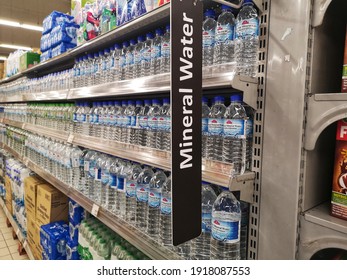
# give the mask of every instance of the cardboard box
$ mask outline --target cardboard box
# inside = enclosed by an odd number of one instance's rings
[[[31,217],[35,220],[36,216],[36,211],[37,191],[37,186],[44,183],[43,179],[37,176],[29,176],[31,177],[27,177],[24,181],[24,202],[27,215]]]
[[[346,28],[345,44],[344,55],[343,67],[342,80],[342,92],[347,93],[347,26]]]
[[[35,245],[39,245],[40,243],[40,227],[36,222],[35,220],[28,216],[27,219],[27,236],[28,242],[33,244]]]
[[[331,215],[340,218],[347,220],[347,119],[338,121],[337,133],[336,136],[335,159],[334,168],[332,189],[331,210]]]
[[[5,188],[6,192],[5,203],[6,207],[11,214],[11,215],[13,214],[12,207],[12,183],[9,177],[7,176],[5,176]]]
[[[39,63],[40,61],[40,55],[37,53],[31,52],[27,52],[23,54],[20,57],[19,71],[21,71],[21,72]]]
[[[45,225],[53,222],[62,220],[68,222],[68,197],[61,192],[50,185],[43,184],[38,186],[37,190],[36,213],[36,222],[40,225]]]

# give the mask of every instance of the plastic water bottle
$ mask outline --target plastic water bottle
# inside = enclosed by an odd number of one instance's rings
[[[130,136],[129,143],[135,145],[137,145],[138,141],[137,136],[138,135],[138,131],[142,129],[140,128],[139,123],[139,119],[140,113],[143,107],[143,101],[141,100],[136,100],[136,104],[134,110],[134,112],[132,116],[132,126],[130,127],[130,131],[128,131],[128,133]]]
[[[81,57],[75,59],[75,63],[73,69],[73,87],[76,88],[78,87],[78,81],[80,77],[80,67]]]
[[[110,167],[109,170],[110,175],[108,183],[108,187],[106,191],[106,208],[110,211],[114,213],[115,213],[116,209],[116,205],[117,187],[117,175],[119,163],[120,159],[116,158],[115,158]]]
[[[109,76],[109,67],[113,65],[111,65],[110,54],[110,50],[109,48],[105,48],[104,50],[104,54],[102,58],[101,75],[100,79],[100,83],[104,83],[108,82]]]
[[[96,197],[96,191],[94,186],[95,180],[95,172],[97,160],[99,157],[99,153],[94,151],[94,153],[92,153],[89,159],[89,170],[87,179],[88,189],[88,197],[92,200],[94,201]]]
[[[162,170],[158,170],[154,175],[150,181],[148,188],[148,201],[147,228],[147,232],[150,236],[154,238],[158,238],[159,236],[160,213],[160,207],[162,187],[165,182],[166,182],[167,178],[166,174]]]
[[[112,175],[113,173],[116,177],[116,183],[114,195],[115,200],[115,204],[113,208],[112,207],[112,212],[117,215],[119,215],[120,211],[119,198],[119,194],[124,190],[124,186],[123,182],[119,180],[120,173],[123,167],[126,163],[123,159],[118,159],[113,169],[112,170]],[[120,186],[119,183],[122,183]]]
[[[93,84],[96,85],[100,84],[102,83],[103,67],[104,52],[105,51],[101,50],[97,53],[95,53],[94,64],[94,76]]]
[[[130,134],[132,129],[136,124],[135,106],[135,102],[133,100],[129,100],[128,103],[128,104],[124,112],[124,117],[125,115],[124,122],[121,132],[121,142],[128,143],[130,142]]]
[[[214,51],[215,41],[215,31],[217,24],[216,20],[215,19],[215,12],[212,10],[207,10],[204,14],[204,20],[202,26],[203,48],[203,58],[202,62],[203,66],[209,66],[213,64]]]
[[[110,137],[111,126],[112,124],[111,118],[111,114],[113,111],[114,102],[112,101],[108,101],[107,104],[107,106],[103,113],[103,133],[102,137],[105,139],[109,139]]]
[[[225,162],[232,163],[234,167],[235,174],[241,174],[245,171],[246,159],[246,127],[245,127],[247,115],[245,110],[242,104],[242,100],[241,95],[238,94],[230,96],[230,100],[231,102],[226,111],[224,116],[223,133],[223,156],[222,160]]]
[[[241,210],[240,203],[228,189],[223,188],[223,192],[219,195],[213,205],[212,218],[211,241],[211,259],[216,260],[240,260],[240,237],[241,215]]]
[[[230,62],[234,61],[234,39],[235,19],[232,8],[225,5],[221,5],[222,11],[218,18],[215,34],[215,39],[214,60],[214,64],[221,64]]]
[[[172,201],[171,180],[171,176],[169,176],[165,182],[162,187],[161,199],[160,208],[160,226],[159,231],[160,241],[163,245],[168,246],[172,246]]]
[[[257,11],[254,7],[252,0],[244,0],[242,7],[237,16],[236,21],[235,44],[235,55],[237,66],[237,73],[241,75],[256,76],[257,72],[258,55],[259,39],[259,21]]]
[[[84,195],[88,195],[89,191],[89,174],[90,160],[91,156],[96,152],[92,150],[87,150],[87,152],[84,156],[84,178],[86,187],[82,190],[82,192]]]
[[[125,143],[126,143],[126,134],[127,130],[126,125],[127,127],[127,122],[126,109],[128,106],[128,102],[129,101],[123,100],[121,104],[121,110],[118,117],[117,122],[119,129],[119,141]]]
[[[142,65],[142,55],[141,51],[143,47],[143,43],[146,41],[146,37],[142,35],[139,35],[137,39],[138,42],[134,50],[134,73],[133,77],[136,78],[137,78],[141,77],[142,73],[141,69]]]
[[[110,76],[112,80],[112,82],[115,81],[119,81],[121,78],[121,74],[120,63],[122,52],[122,46],[118,44],[115,44],[114,47],[115,49],[112,55],[113,63],[113,67],[111,70],[111,74]],[[122,63],[124,62],[123,60]]]
[[[153,171],[150,167],[146,166],[147,167],[144,167],[137,180],[136,193],[136,225],[139,229],[144,230],[146,229],[147,225],[147,215],[148,209],[147,211],[148,203],[148,186],[150,181],[154,175]]]
[[[92,86],[93,84],[93,73],[94,57],[94,53],[89,53],[88,55],[88,59],[86,61],[86,68],[84,86]]]
[[[153,99],[152,101],[152,105],[148,113],[148,129],[147,133],[146,146],[150,148],[156,148],[157,139],[158,119],[159,114],[161,109],[161,105],[159,100],[157,99]]]
[[[210,259],[211,229],[211,224],[213,203],[214,203],[217,197],[214,191],[210,185],[206,182],[202,182],[202,190],[201,194],[202,202],[202,231],[200,236],[192,240],[191,259],[198,260],[202,259],[206,260]]]
[[[126,78],[127,67],[126,66],[126,60],[129,44],[128,40],[122,43],[122,48],[119,61],[119,80],[125,80]]]
[[[148,99],[144,100],[144,105],[141,110],[139,114],[139,124],[140,128],[137,132],[136,139],[136,143],[137,145],[146,146],[147,139],[148,133],[148,116],[152,103],[152,101]]]
[[[80,181],[80,176],[81,178],[80,171],[81,159],[83,153],[81,149],[74,145],[73,148],[71,155],[71,159],[72,173],[71,187],[75,188],[76,189],[78,188]]]
[[[107,49],[106,47],[105,51],[105,55],[106,59],[105,58],[106,66],[106,71],[104,74],[104,78],[103,82],[105,83],[109,83],[113,82],[113,78],[112,73],[114,66],[114,53],[115,49],[114,45]]]
[[[163,100],[163,104],[159,113],[158,120],[158,125],[157,142],[156,147],[161,150],[170,151],[171,147],[171,112],[170,102],[169,98],[164,98]]]
[[[208,121],[210,112],[210,108],[208,106],[208,100],[206,97],[202,97],[202,156],[203,158],[207,158],[207,148],[206,148],[208,136]]]
[[[104,134],[105,128],[107,124],[107,117],[108,105],[108,101],[103,101],[99,116],[99,132],[100,136],[98,137],[104,137]]]
[[[155,30],[155,37],[152,42],[151,57],[151,72],[150,70],[151,75],[161,74],[161,53],[162,37],[163,33],[161,29],[159,28]]]
[[[110,177],[110,169],[114,161],[114,158],[110,156],[107,156],[105,160],[101,162],[101,190],[100,201],[100,205],[106,209],[107,209],[107,200],[108,192]]]
[[[138,164],[137,163],[133,163],[130,171],[127,176],[125,186],[125,196],[126,194],[125,201],[125,213],[126,217],[125,217],[128,222],[135,223],[135,218],[136,218],[135,214],[136,210],[136,194],[137,180],[139,176],[142,171],[142,167]]]
[[[146,40],[143,44],[143,46],[141,50],[141,59],[142,57],[141,64],[141,77],[147,76],[151,75],[151,55],[153,38],[153,34],[151,33],[147,33],[146,36]]]
[[[134,51],[136,44],[137,43],[135,39],[131,39],[130,42],[130,44],[127,50],[126,57],[126,73],[125,78],[126,80],[133,79],[134,77]]]
[[[126,179],[131,173],[132,169],[132,165],[129,161],[125,161],[120,167],[117,178],[117,203],[116,201],[117,209],[117,214],[124,219],[126,215]]]
[[[123,109],[120,102],[115,100],[114,105],[115,103],[114,108],[113,114],[111,114],[111,116],[113,115],[113,124],[111,130],[111,140],[120,141],[120,135],[121,121],[122,121],[121,117]]]
[[[87,114],[90,110],[89,104],[88,102],[84,102],[83,106],[81,110],[81,118],[80,122],[82,123],[82,129],[81,133],[85,135],[89,135],[89,123],[87,121],[87,117],[86,119]]]
[[[170,42],[170,25],[166,25],[166,31],[162,38],[161,55],[162,59],[161,66],[161,73],[166,73],[170,72],[170,60],[171,54],[170,49],[171,51]]]
[[[84,150],[83,150],[80,156],[79,166],[79,170],[78,175],[79,173],[78,182],[78,183],[74,185],[75,189],[76,189],[83,194],[87,194],[87,184],[85,174],[85,164],[84,162],[86,155],[89,151],[90,150],[86,149]]]
[[[84,55],[81,63],[80,74],[80,76],[79,87],[83,87],[87,86],[87,82],[88,68],[88,55]]]
[[[96,107],[94,107],[93,113],[93,117],[92,128],[89,135],[92,136],[101,138],[101,134],[100,117],[102,111],[102,107],[103,103],[101,102],[96,102]]]
[[[94,171],[95,171],[94,180],[94,201],[99,205],[101,205],[102,201],[101,202],[102,196],[102,172],[104,167],[109,159],[106,154],[99,154],[95,164]]]
[[[224,116],[226,109],[224,102],[224,96],[216,96],[214,98],[212,107],[209,115],[208,124],[208,137],[206,145],[207,155],[207,159],[222,161],[223,137],[223,128]]]

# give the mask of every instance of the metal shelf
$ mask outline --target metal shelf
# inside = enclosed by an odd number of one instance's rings
[[[35,260],[35,259],[26,240],[26,239],[18,226],[18,225],[12,216],[9,212],[5,205],[4,201],[1,198],[0,201],[0,205],[3,209],[5,213],[13,228],[13,229],[26,252],[30,260]]]
[[[323,22],[325,15],[326,12],[328,8],[332,1],[333,0],[314,0],[313,6],[313,10],[312,27],[316,27],[320,26]]]
[[[0,119],[0,122],[8,125],[27,130],[33,133],[63,141],[119,157],[155,167],[166,170],[171,170],[171,157],[170,152],[163,151],[140,146],[127,144],[115,141],[102,139],[95,137],[77,134],[70,134],[64,131],[59,131],[41,126],[5,119]],[[246,172],[241,175],[232,176],[232,167],[230,164],[203,159],[202,166],[202,179],[205,181],[222,186],[227,187],[232,191],[240,191],[241,195],[241,200],[248,202],[253,203],[253,187],[255,176],[255,172]]]
[[[101,207],[95,216],[102,222],[147,255],[148,256],[153,259],[166,259],[170,260],[175,259],[182,259],[179,255],[164,247],[160,244],[135,227],[106,210]],[[95,206],[94,202],[79,192],[60,181],[56,178],[27,158],[20,155],[14,150],[5,144],[3,144],[3,148],[10,153],[16,158],[22,162],[30,169],[55,187],[66,195],[74,200],[86,210],[93,214],[92,210]]]
[[[322,94],[314,94],[308,97],[307,120],[305,135],[306,135],[304,146],[306,150],[313,150],[319,136],[326,127],[335,122],[339,120],[347,117],[347,93],[324,93]]]
[[[321,250],[329,248],[338,248],[347,250],[347,221],[336,218],[329,215],[330,202],[326,202],[313,208],[307,212],[303,213],[300,219],[300,240],[298,254],[299,259],[310,259],[313,255]]]

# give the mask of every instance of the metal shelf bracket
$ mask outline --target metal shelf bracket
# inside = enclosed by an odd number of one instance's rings
[[[241,200],[246,202],[253,203],[253,189],[254,184],[255,174],[254,172],[248,172],[250,173],[246,173],[241,176],[230,177],[229,186],[230,191],[237,190],[241,190],[240,193],[240,198]]]
[[[258,80],[255,78],[250,77],[246,76],[242,76],[238,75],[236,76],[235,76],[231,83],[232,88],[239,90],[243,92],[243,101],[254,109],[257,109],[257,100]]]
[[[327,10],[332,1],[333,0],[314,0],[313,7],[313,12],[312,25],[313,27],[317,27],[321,25],[322,24]]]

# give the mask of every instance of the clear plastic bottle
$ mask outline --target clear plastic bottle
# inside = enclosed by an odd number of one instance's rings
[[[109,68],[111,64],[110,59],[110,50],[109,48],[105,48],[103,52],[104,54],[102,58],[101,71],[100,83],[103,84],[103,83],[107,83],[109,78]]]
[[[98,137],[103,138],[104,136],[104,134],[105,128],[107,124],[107,117],[108,105],[108,101],[103,101],[102,104],[99,116],[99,130],[98,132],[100,136]]]
[[[106,60],[105,58],[106,66],[106,70],[105,70],[103,82],[105,83],[109,83],[113,82],[113,77],[112,73],[114,66],[114,55],[115,49],[114,45],[107,49],[106,47],[105,52]]]
[[[152,101],[148,99],[147,99],[145,100],[144,101],[144,105],[142,108],[142,109],[139,114],[139,125],[140,129],[138,130],[137,131],[136,140],[136,144],[142,146],[146,146],[148,133],[148,114],[152,105]]]
[[[212,107],[209,115],[208,124],[208,137],[206,145],[207,154],[207,158],[213,160],[222,161],[223,137],[223,125],[226,108],[224,104],[224,96],[216,96],[214,98]]]
[[[145,166],[139,176],[137,180],[136,193],[136,225],[139,229],[144,230],[146,230],[147,224],[148,192],[148,186],[150,181],[154,175],[154,174],[153,170],[149,167]]]
[[[172,241],[173,243],[172,236],[172,201],[171,180],[171,176],[169,176],[165,182],[162,187],[161,199],[160,208],[160,227],[159,231],[160,241],[163,245],[168,246],[172,246]]]
[[[81,149],[80,150],[77,146],[73,146],[73,149],[71,154],[71,158],[72,174],[71,187],[78,189],[79,184],[81,175],[80,174],[81,169],[80,171],[81,158],[83,153]]]
[[[103,50],[99,50],[101,51],[95,53],[94,55],[93,68],[94,66],[93,75],[93,85],[97,85],[101,83],[102,75],[102,71],[103,57],[104,53]]]
[[[211,241],[211,260],[240,260],[240,237],[241,215],[241,210],[240,203],[228,189],[225,188],[217,198],[213,205],[212,218]]]
[[[90,109],[89,104],[88,102],[84,102],[81,111],[81,119],[80,121],[82,125],[81,130],[81,134],[88,135],[89,135],[89,124],[86,117],[89,112]]]
[[[235,55],[237,67],[237,74],[249,76],[256,76],[257,72],[258,64],[259,33],[259,21],[257,11],[254,7],[252,0],[245,0],[236,18],[235,46]]]
[[[116,202],[118,210],[119,210],[118,215],[124,219],[126,216],[126,186],[127,182],[126,178],[129,177],[132,171],[132,166],[131,162],[127,161],[125,161],[123,165],[121,167],[118,174],[117,179],[117,202]]]
[[[119,61],[119,74],[120,72],[119,80],[125,80],[126,78],[127,67],[126,64],[126,60],[129,44],[128,40],[127,42],[126,40],[124,43],[123,41],[121,53]]]
[[[113,114],[113,124],[111,130],[111,140],[120,141],[120,136],[121,120],[122,122],[121,116],[123,109],[121,105],[121,102],[117,101],[115,101],[114,104],[114,110],[112,115],[111,113],[111,117]]]
[[[152,42],[151,57],[151,69],[150,71],[151,75],[156,75],[161,73],[161,53],[162,37],[163,33],[161,29],[159,28],[155,30],[155,36]]]
[[[137,43],[135,39],[132,39],[128,42],[130,42],[129,46],[127,50],[126,57],[126,72],[125,79],[128,80],[133,79],[134,77],[134,51],[136,44]]]
[[[214,191],[210,185],[206,182],[202,182],[202,190],[201,194],[202,202],[202,231],[200,236],[192,240],[191,259],[196,260],[206,260],[210,259],[211,229],[211,224],[213,203],[214,203],[217,197]]]
[[[152,105],[148,113],[148,129],[147,133],[146,146],[150,148],[154,148],[155,149],[157,145],[157,138],[158,122],[158,118],[161,108],[161,104],[159,99],[153,99],[152,101]]]
[[[153,34],[151,33],[147,33],[146,36],[146,40],[143,44],[143,46],[141,50],[141,59],[142,57],[141,64],[141,77],[147,76],[151,75],[151,54],[153,38]]]
[[[87,114],[86,115],[86,122],[87,122],[89,127],[88,134],[89,136],[93,135],[94,124],[93,126],[94,118],[93,113],[97,105],[97,102],[92,102],[92,105],[89,110]]]
[[[96,197],[96,195],[94,186],[95,178],[95,172],[96,162],[99,157],[99,153],[94,151],[93,150],[89,158],[89,161],[88,168],[89,166],[87,178],[88,192],[88,197],[92,200],[94,201]]]
[[[114,102],[113,101],[109,101],[108,100],[107,105],[106,109],[103,112],[103,133],[102,137],[105,139],[109,139],[110,135],[111,125],[112,125],[111,118],[111,114],[114,107]]]
[[[131,126],[129,135],[130,135],[129,143],[133,145],[137,145],[138,141],[137,136],[139,134],[139,130],[141,130],[140,126],[139,125],[139,117],[143,107],[143,101],[141,100],[136,100],[136,104],[134,110],[134,114],[132,117],[132,126]]]
[[[147,232],[151,237],[155,239],[159,237],[160,213],[160,207],[162,187],[167,179],[167,177],[163,170],[158,170],[154,175],[150,181],[148,188],[148,204],[147,211],[148,209],[147,220]]]
[[[171,71],[170,68],[170,60],[171,54],[170,49],[171,51],[170,42],[170,25],[166,25],[166,31],[163,36],[162,38],[161,55],[162,59],[161,66],[161,73],[167,73]]]
[[[100,205],[106,209],[107,209],[108,204],[107,197],[108,199],[108,195],[110,180],[110,169],[112,165],[114,162],[114,158],[110,156],[107,155],[105,160],[101,163],[101,190],[100,201]]]
[[[249,216],[250,204],[246,202],[240,201],[241,209],[241,227],[240,232],[241,230],[240,237],[240,256],[242,260],[246,260],[247,258],[248,238],[248,234]]]
[[[208,136],[208,120],[210,112],[210,109],[208,105],[208,100],[206,97],[202,97],[202,156],[203,158],[207,158],[207,148],[206,148]]]
[[[203,55],[202,62],[203,66],[209,66],[213,64],[214,51],[215,41],[215,31],[217,24],[216,20],[215,19],[215,12],[212,10],[206,10],[204,14],[204,20],[202,26],[203,48]]]
[[[247,117],[246,112],[242,104],[242,98],[240,94],[235,94],[230,97],[230,104],[226,110],[224,117],[223,126],[223,154],[222,161],[232,163],[234,167],[235,174],[241,174],[245,171],[246,163],[246,121]]]
[[[102,193],[102,172],[104,167],[109,159],[107,155],[105,154],[99,153],[99,155],[96,161],[94,169],[95,170],[94,181],[94,194],[93,199],[96,204],[101,205]]]
[[[122,51],[122,46],[116,43],[114,46],[115,49],[112,55],[113,61],[113,67],[111,70],[111,75],[110,75],[112,80],[110,81],[119,81],[121,78],[121,74],[120,63]]]
[[[119,178],[121,171],[123,167],[126,163],[126,161],[122,159],[119,159],[116,163],[116,164],[113,171],[112,169],[112,174],[114,173],[116,176],[116,187],[114,195],[115,201],[115,206],[112,210],[114,214],[119,215],[120,215],[121,206],[120,203],[120,196],[119,198],[120,193],[124,191],[124,178],[126,177],[120,178]]]
[[[125,143],[126,141],[126,134],[127,118],[125,114],[126,114],[126,109],[128,106],[128,101],[126,100],[122,100],[121,104],[121,108],[119,112],[119,114],[117,118],[117,122],[118,132],[119,136],[117,137],[121,143],[122,142]]]
[[[73,69],[74,76],[73,79],[73,87],[75,88],[79,87],[78,85],[80,77],[80,71],[81,57],[75,59],[75,63]]]
[[[234,39],[235,19],[232,8],[225,5],[221,5],[222,13],[218,17],[216,29],[215,34],[215,39],[214,60],[214,64],[220,64],[227,63],[231,62],[235,60],[234,55]]]
[[[158,118],[158,131],[156,139],[157,139],[156,148],[161,150],[170,151],[171,147],[171,112],[170,99],[168,98],[164,98]]]
[[[125,143],[129,143],[130,141],[130,134],[132,127],[136,125],[135,106],[135,102],[132,100],[128,100],[127,105],[127,106],[124,111],[124,120],[121,131],[121,142]]]
[[[135,223],[136,201],[136,194],[137,180],[139,176],[139,175],[142,171],[142,168],[140,164],[134,163],[133,163],[130,171],[127,175],[125,186],[125,216],[126,220],[131,223]]]
[[[106,208],[113,213],[115,213],[116,209],[116,205],[117,185],[117,176],[119,161],[121,161],[117,158],[115,158],[112,163],[109,169],[110,175],[108,183],[108,187],[106,191]]]
[[[139,35],[137,39],[138,42],[134,50],[134,78],[138,78],[141,77],[142,73],[141,69],[142,65],[142,55],[141,51],[143,47],[143,43],[146,39],[146,37],[142,35]]]
[[[84,86],[92,86],[93,84],[93,77],[94,67],[93,69],[94,63],[94,53],[89,53],[88,55],[88,59],[86,61],[86,68]]]
[[[93,122],[92,129],[90,135],[96,137],[101,137],[101,127],[99,119],[101,114],[102,108],[102,102],[96,102],[96,106],[93,111]]]

